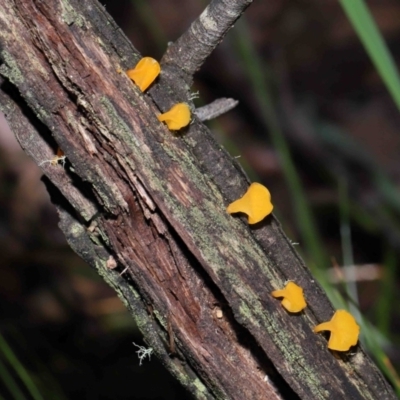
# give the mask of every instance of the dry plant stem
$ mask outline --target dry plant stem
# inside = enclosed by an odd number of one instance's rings
[[[184,94],[187,89],[171,67],[150,92],[151,97],[140,92],[119,69],[126,70],[140,57],[99,4],[92,0],[0,0],[0,55],[2,62],[0,73],[5,77],[0,94],[0,106],[22,146],[38,163],[51,158],[59,145],[67,157],[66,167],[45,165],[46,182],[60,215],[60,225],[71,247],[96,269],[116,291],[135,317],[147,343],[164,364],[196,398],[203,399],[344,399],[395,399],[393,392],[361,347],[336,359],[326,348],[326,340],[312,332],[312,327],[334,314],[331,306],[273,217],[253,229],[225,212],[226,205],[243,193],[248,184],[238,165],[215,142],[207,128],[196,119],[183,134],[174,137],[156,118],[159,109],[167,109],[174,101],[175,93]],[[270,294],[287,279],[293,279],[304,288],[309,307],[300,315],[290,316]],[[110,257],[116,261],[117,268],[108,268]]]
[[[213,102],[201,107],[197,108],[194,113],[200,121],[207,121],[218,117],[228,112],[238,105],[238,101],[231,98],[221,98],[213,101]]]
[[[192,79],[193,75],[202,65],[206,59],[218,45],[235,22],[252,2],[254,0],[212,0],[200,16],[195,20],[184,34],[169,46],[162,59],[162,64],[173,64],[179,66],[187,75],[188,81]]]

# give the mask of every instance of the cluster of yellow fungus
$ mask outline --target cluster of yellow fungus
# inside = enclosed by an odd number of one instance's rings
[[[327,331],[331,332],[328,344],[328,349],[339,351],[348,351],[350,347],[357,344],[360,328],[351,314],[344,310],[337,310],[330,321],[319,324],[314,328],[314,332]],[[245,194],[239,199],[231,203],[227,208],[228,214],[243,213],[247,215],[249,224],[255,224],[261,221],[272,212],[273,207],[269,190],[264,186],[258,183],[252,183]],[[154,59],[150,57],[143,57],[134,68],[127,71],[127,74],[143,92],[151,85],[160,73],[161,68],[158,62]],[[273,291],[271,295],[276,298],[284,298],[281,302],[282,306],[290,313],[300,313],[307,305],[304,296],[302,288],[290,280],[283,289]],[[177,131],[188,125],[191,119],[191,112],[187,103],[178,103],[168,111],[157,116],[158,120],[165,123],[171,131]],[[64,155],[60,148],[53,162],[58,162]]]
[[[271,196],[269,190],[264,186],[258,183],[252,183],[248,189],[244,196],[230,204],[227,208],[227,212],[231,214],[240,212],[246,214],[248,217],[248,224],[255,224],[261,221],[272,212],[273,208],[271,201]]]
[[[325,330],[331,331],[331,335],[328,344],[328,349],[339,351],[347,351],[352,346],[357,344],[360,329],[352,315],[344,310],[338,310],[334,315],[331,321],[320,324],[314,328],[314,332],[319,332]],[[248,215],[248,224],[255,224],[261,221],[272,212],[273,208],[271,201],[271,195],[267,188],[258,183],[252,183],[243,197],[231,203],[227,208],[227,212],[231,214],[240,212]],[[276,298],[284,298],[281,302],[282,306],[290,313],[297,313],[302,311],[307,305],[304,296],[302,288],[293,282],[289,281],[283,289],[273,291],[271,295]]]
[[[288,311],[292,313],[297,313],[303,310],[307,306],[303,293],[303,289],[292,281],[287,283],[284,289],[274,291],[270,294],[274,297],[279,298],[284,297],[281,303],[284,308]]]
[[[160,73],[161,69],[160,64],[154,59],[150,57],[143,57],[134,68],[127,71],[128,76],[140,89],[143,92],[152,84]],[[179,103],[175,105],[168,111],[162,114],[157,117],[159,121],[165,122],[170,130],[176,131],[181,129],[189,124],[191,120],[191,112],[189,106],[185,103]]]
[[[351,314],[345,310],[337,310],[330,321],[319,324],[314,328],[314,332],[317,333],[321,331],[331,331],[330,338],[328,342],[328,348],[332,350],[341,351],[348,351],[351,346],[357,345],[360,328]]]
[[[328,342],[328,348],[337,351],[347,351],[353,346],[357,344],[360,330],[359,326],[352,315],[348,312],[344,310],[337,310],[330,321],[319,324],[314,328],[314,332],[317,333],[321,331],[331,331],[330,338]],[[282,306],[288,311],[292,313],[297,313],[303,310],[307,306],[303,293],[303,289],[295,283],[290,281],[283,289],[274,291],[270,294],[274,297],[279,298],[283,297]]]

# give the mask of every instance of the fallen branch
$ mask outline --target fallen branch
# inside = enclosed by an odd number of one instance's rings
[[[208,129],[197,119],[180,135],[173,135],[155,117],[178,100],[189,100],[189,85],[193,74],[250,2],[214,1],[185,35],[169,48],[163,59],[161,78],[146,95],[134,86],[122,71],[135,65],[140,56],[100,5],[95,0],[0,0],[2,90],[0,94],[0,106],[23,148],[40,165],[46,176],[45,181],[60,216],[60,225],[71,247],[103,276],[131,311],[148,344],[170,372],[199,399],[280,399],[284,398],[323,399],[395,399],[391,389],[360,346],[353,353],[335,357],[326,349],[326,340],[312,332],[312,326],[333,316],[332,307],[274,218],[269,216],[256,230],[225,212],[226,205],[244,193],[248,183],[238,164],[216,143]],[[288,279],[295,279],[305,290],[308,306],[301,315],[289,315],[270,294]],[[42,162],[53,158],[59,146],[66,155],[65,167]],[[194,41],[200,53],[193,55]],[[217,10],[224,18],[219,22]]]

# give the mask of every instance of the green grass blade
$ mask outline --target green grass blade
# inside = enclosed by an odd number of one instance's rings
[[[41,389],[41,395],[46,399],[68,400],[63,392],[61,387],[55,379],[51,370],[52,366],[42,362],[41,357],[36,353],[35,348],[37,346],[32,346],[32,343],[37,343],[39,348],[46,348],[49,353],[57,354],[57,349],[52,348],[49,344],[46,337],[42,337],[41,333],[37,334],[31,333],[28,342],[26,339],[26,335],[22,334],[18,328],[14,326],[9,326],[7,331],[13,339],[13,344],[14,348],[18,348],[18,352],[24,355],[24,360],[26,364],[32,366],[36,372],[36,376],[38,381],[38,385]]]
[[[400,77],[394,61],[382,36],[368,8],[363,0],[339,0],[348,18],[356,32],[364,47],[384,82],[399,110],[400,110]]]
[[[4,356],[13,368],[21,380],[24,384],[34,400],[43,400],[43,398],[39,392],[35,384],[28,373],[25,368],[20,362],[12,350],[7,343],[3,336],[0,333],[0,348],[4,355]]]
[[[254,94],[263,112],[262,115],[265,125],[268,129],[273,144],[279,155],[285,178],[287,182],[295,213],[298,228],[301,232],[309,260],[313,260],[313,264],[320,267],[329,265],[329,261],[327,257],[317,229],[311,209],[304,192],[301,181],[294,164],[280,124],[278,116],[273,103],[272,95],[272,91],[269,85],[265,67],[259,58],[252,44],[244,18],[242,18],[235,26],[234,32],[235,38],[235,42],[240,58],[244,65],[245,70],[251,83]]]
[[[381,336],[382,336],[379,330],[375,328],[368,322],[364,320],[358,320],[359,324],[360,323],[365,345],[373,355],[374,358],[382,372],[386,375],[388,379],[392,384],[397,395],[400,397],[400,380],[388,357],[382,349]]]
[[[17,384],[14,379],[8,371],[1,359],[0,360],[0,375],[4,384],[7,388],[9,392],[13,397],[14,400],[26,400],[26,398],[19,388]],[[4,400],[3,399],[0,394],[0,400]]]

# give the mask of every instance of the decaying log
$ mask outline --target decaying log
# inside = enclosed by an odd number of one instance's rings
[[[21,145],[43,169],[45,182],[60,215],[60,226],[72,248],[88,262],[115,290],[132,313],[148,344],[172,374],[199,399],[395,399],[392,390],[360,346],[350,353],[334,356],[326,347],[326,337],[312,333],[313,325],[331,318],[332,306],[284,234],[277,220],[272,216],[252,229],[243,220],[225,213],[226,206],[245,192],[248,182],[237,163],[216,143],[208,129],[196,117],[189,128],[178,134],[172,134],[155,116],[178,101],[188,101],[192,73],[202,64],[207,50],[187,69],[181,64],[192,57],[186,53],[185,37],[165,54],[161,77],[148,93],[144,94],[121,72],[134,66],[140,56],[103,8],[94,0],[0,0],[0,47],[2,84],[0,106]],[[269,293],[291,278],[304,288],[309,307],[299,315],[289,315]],[[250,2],[231,1],[241,5],[222,33],[212,38],[216,45],[228,28]],[[42,162],[53,158],[59,146],[67,156],[65,166]],[[229,11],[229,2],[212,1],[214,9]],[[194,24],[193,37],[203,33]],[[213,8],[201,17],[206,22]]]

